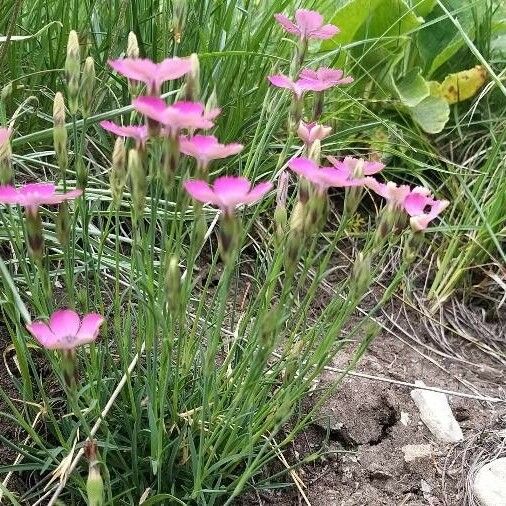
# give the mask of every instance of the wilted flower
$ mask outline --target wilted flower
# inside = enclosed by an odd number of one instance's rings
[[[353,78],[350,76],[344,76],[343,70],[339,69],[335,69],[324,67],[322,67],[316,70],[306,69],[302,70],[297,81],[299,86],[304,90],[319,91],[323,91],[337,85],[348,84],[353,82]]]
[[[272,187],[272,182],[262,182],[253,187],[249,180],[244,177],[228,176],[223,176],[216,179],[212,185],[202,180],[189,180],[184,183],[185,190],[196,200],[203,203],[209,203],[218,207],[226,214],[233,214],[234,209],[243,204],[251,204],[261,199]]]
[[[317,140],[322,140],[331,134],[332,128],[327,126],[322,125],[315,122],[305,123],[301,121],[298,128],[297,133],[300,139],[308,146],[312,144]]]
[[[82,194],[81,190],[77,189],[64,193],[56,193],[56,185],[49,183],[30,183],[18,188],[10,185],[0,186],[0,203],[13,205],[16,204],[24,206],[28,213],[36,213],[39,206],[45,204],[49,205],[62,203],[64,201],[74,199]]]
[[[335,26],[331,24],[323,25],[324,21],[322,15],[316,11],[304,9],[298,9],[295,14],[295,23],[283,14],[279,13],[274,16],[277,22],[290,34],[299,36],[302,39],[318,39],[323,40],[328,39],[339,33],[339,29]]]
[[[72,350],[78,346],[90,343],[97,339],[100,325],[103,323],[104,319],[101,315],[94,313],[86,314],[81,318],[75,311],[68,309],[61,309],[54,312],[51,316],[48,323],[37,321],[27,325],[27,329],[38,342],[47,349]]]
[[[159,63],[155,63],[149,59],[133,58],[127,58],[109,61],[109,65],[117,72],[134,81],[139,81],[145,83],[150,95],[159,95],[161,86],[165,81],[177,79],[183,76],[191,70],[191,61],[187,58],[176,58],[168,58]]]
[[[227,144],[227,145],[219,143],[217,138],[213,136],[196,135],[192,137],[180,137],[180,151],[183,153],[196,159],[200,167],[206,168],[212,160],[225,158],[236,154],[243,150],[243,145],[236,143]]]
[[[448,207],[450,201],[444,200],[437,200],[433,199],[428,190],[421,187],[417,187],[411,191],[409,195],[406,196],[404,203],[404,208],[411,218],[410,219],[410,224],[413,230],[417,232],[425,230],[430,222],[434,219]]]
[[[363,179],[354,178],[349,175],[347,171],[332,167],[320,167],[313,161],[307,158],[300,157],[290,160],[288,165],[293,171],[310,182],[315,186],[319,193],[324,193],[330,187],[346,187],[361,186],[365,183]]]
[[[130,125],[124,126],[118,125],[111,121],[105,121],[100,122],[100,126],[106,130],[120,137],[127,137],[132,138],[135,140],[137,147],[145,146],[144,145],[148,138],[148,128],[144,125]]]
[[[351,177],[359,177],[368,176],[380,172],[386,165],[376,161],[368,161],[360,158],[356,158],[348,156],[342,160],[338,160],[336,157],[328,156],[327,158],[333,166],[348,173]]]
[[[213,120],[219,113],[220,109],[214,109],[210,111],[206,111],[204,105],[199,102],[188,102],[180,101],[168,106],[163,99],[156,97],[143,96],[133,100],[132,104],[136,110],[150,119],[155,121],[164,126],[164,130],[167,135],[171,137],[176,137],[181,129],[208,129],[214,126]]]

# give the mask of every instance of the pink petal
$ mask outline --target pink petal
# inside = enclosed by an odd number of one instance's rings
[[[273,185],[271,182],[261,182],[252,188],[252,189],[247,196],[247,200],[244,201],[245,204],[250,204],[255,202],[259,200],[267,193],[272,189]]]
[[[213,190],[209,185],[209,184],[202,180],[188,180],[184,182],[184,187],[191,197],[203,203],[210,203],[215,205],[219,205],[219,200],[216,196]]]
[[[244,202],[251,187],[251,184],[247,178],[232,176],[223,176],[216,179],[213,184],[213,189],[223,208],[232,208]]]
[[[103,323],[104,319],[100,314],[90,313],[91,314],[84,315],[79,330],[76,335],[76,340],[75,345],[87,344],[94,341],[98,336],[100,325]]]
[[[299,79],[308,80],[316,80],[318,79],[318,75],[317,71],[310,69],[307,68],[302,70],[299,75]]]
[[[275,18],[278,23],[289,33],[295,35],[301,35],[299,28],[287,17],[284,15],[280,13],[274,15]]]
[[[302,157],[298,157],[293,159],[288,162],[288,167],[300,176],[303,177],[314,184],[321,186],[321,180],[319,176],[319,166],[313,161],[307,158]]]
[[[59,340],[57,336],[56,337],[47,324],[39,321],[36,321],[26,326],[28,330],[37,341],[44,347],[48,349],[58,349]]]
[[[385,166],[383,163],[379,162],[370,161],[366,161],[364,165],[364,174],[367,175],[371,175],[380,172]]]
[[[430,217],[427,215],[419,215],[410,218],[410,224],[411,228],[415,231],[422,231],[426,229],[427,228],[430,221]]]
[[[0,127],[0,146],[2,146],[5,142],[9,140],[11,132],[9,128],[6,128]]]
[[[364,180],[356,178],[350,177],[348,173],[344,170],[332,167],[322,167],[319,171],[319,175],[320,179],[324,182],[326,186],[331,187],[349,187],[364,186]]]
[[[203,114],[205,108],[203,104],[199,102],[183,101],[178,101],[171,106],[178,111],[185,114],[195,114],[199,115]]]
[[[111,121],[103,121],[99,123],[101,127],[120,137],[130,137],[135,139],[140,142],[145,142],[148,137],[148,130],[146,126],[142,125],[130,125],[124,126],[118,125]]]
[[[424,210],[426,206],[432,204],[433,200],[419,193],[414,193],[412,192],[408,195],[407,195],[404,201],[404,209],[410,216],[414,216],[424,214]]]
[[[130,79],[143,82],[149,85],[155,81],[157,76],[157,65],[148,59],[143,59],[123,58],[125,59],[109,60],[109,65],[117,72]]]
[[[81,322],[79,316],[75,311],[68,309],[62,309],[54,312],[51,316],[49,322],[49,326],[54,335],[59,338],[71,336],[75,336],[77,334]]]
[[[4,185],[0,187],[0,203],[7,204],[16,204],[18,201],[18,193],[14,187],[10,185]]]
[[[269,79],[270,83],[277,87],[284,88],[292,90],[294,89],[294,82],[288,77],[284,75],[280,74],[276,75],[268,76],[268,81]]]
[[[150,96],[142,96],[133,100],[132,103],[133,107],[140,113],[156,121],[162,122],[167,106],[164,100],[158,97]]]
[[[181,58],[175,57],[173,58],[168,58],[159,63],[157,67],[157,72],[156,81],[160,84],[168,80],[173,80],[179,78],[191,71],[191,62],[189,58]]]
[[[54,184],[50,183],[28,183],[18,189],[19,194],[25,196],[36,196],[42,198],[52,196],[54,193],[56,188]]]
[[[325,40],[329,39],[333,37],[340,32],[339,28],[336,26],[331,24],[327,24],[316,30],[314,30],[310,33],[310,37],[316,39]]]
[[[323,18],[321,14],[316,11],[309,10],[305,9],[298,9],[295,14],[295,19],[300,31],[302,37],[310,37],[312,32],[322,27],[323,23]]]
[[[204,113],[205,117],[209,120],[213,120],[221,113],[221,109],[217,107],[212,109],[204,111]]]

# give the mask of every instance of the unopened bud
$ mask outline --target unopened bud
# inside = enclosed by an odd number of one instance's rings
[[[290,230],[296,232],[303,234],[304,231],[304,226],[306,213],[305,204],[299,200],[295,205],[292,211],[292,214],[290,218]]]
[[[116,139],[112,156],[112,162],[109,179],[110,183],[112,196],[115,207],[117,207],[121,199],[127,178],[126,159],[126,153],[125,144],[123,138],[117,137]]]
[[[139,54],[140,54],[139,50],[138,41],[135,33],[131,31],[130,31],[128,35],[127,49],[126,54],[127,57],[133,59],[139,58]]]
[[[220,231],[219,232],[219,250],[223,261],[226,263],[233,260],[239,246],[240,232],[240,223],[236,216],[232,214],[227,213],[222,215]]]
[[[135,149],[130,149],[128,156],[128,173],[130,178],[133,210],[135,219],[137,219],[144,214],[145,202],[147,190],[147,182],[146,175],[139,152]]]
[[[169,260],[166,276],[166,298],[168,307],[171,312],[176,313],[180,306],[181,296],[181,270],[180,272],[178,257],[174,255]]]
[[[164,146],[165,150],[163,156],[163,172],[162,176],[166,189],[170,189],[174,180],[174,176],[178,168],[180,156],[179,136],[169,137],[164,140]]]
[[[64,177],[68,164],[67,135],[67,131],[65,127],[65,108],[64,99],[62,93],[57,92],[53,104],[53,141],[57,162],[61,172],[62,177]]]
[[[29,255],[34,261],[40,265],[42,265],[44,245],[42,222],[38,207],[26,207],[26,227],[28,246],[28,251]]]
[[[287,276],[291,277],[295,272],[297,266],[301,251],[304,238],[303,233],[299,230],[295,229],[291,230],[288,236],[286,252],[285,259],[285,268]]]
[[[317,93],[316,92],[314,107],[314,114],[313,112],[314,121],[318,121],[322,115],[324,106],[324,93],[325,92],[321,91]]]
[[[364,294],[371,282],[371,261],[369,256],[365,256],[361,251],[355,260],[352,271],[350,282],[350,289],[354,296],[358,298]]]
[[[97,454],[97,448],[96,441],[92,440],[87,440],[85,447],[85,455],[89,463],[88,475],[86,489],[87,487],[87,492],[88,506],[103,506],[104,502],[104,485],[100,470],[100,465]]]
[[[69,202],[65,201],[60,204],[56,221],[56,235],[58,240],[62,247],[66,247],[68,245],[70,233],[70,216],[68,203]]]
[[[199,59],[197,54],[193,53],[189,58],[191,63],[191,68],[190,72],[186,75],[186,79],[184,89],[184,97],[186,101],[194,102],[199,100],[200,96],[200,68]]]
[[[354,215],[362,199],[363,191],[361,187],[351,187],[346,189],[345,196],[345,211],[347,216],[350,217]]]
[[[11,132],[9,128],[0,128],[0,185],[6,185],[11,183],[13,178],[12,163],[12,153],[10,139]]]
[[[11,82],[7,83],[2,89],[0,93],[0,98],[2,101],[6,101],[10,96],[12,94],[13,88],[13,83]]]
[[[80,82],[80,50],[78,36],[76,30],[71,30],[69,34],[67,46],[67,52],[65,64],[65,72],[67,87],[69,110],[72,115],[76,115],[78,108],[79,82]]]
[[[320,164],[321,154],[321,141],[317,138],[311,145],[308,151],[308,158],[315,162],[316,164]]]
[[[184,27],[187,7],[187,0],[173,0],[173,29],[174,39],[176,43],[180,43]]]
[[[303,102],[302,98],[294,95],[292,101],[291,107],[290,109],[288,123],[288,127],[291,132],[296,132],[302,118],[303,108]]]
[[[87,185],[89,172],[88,167],[85,162],[82,156],[76,159],[76,171],[77,187],[84,191]]]
[[[216,89],[216,87],[214,87],[212,92],[207,101],[205,107],[205,112],[207,113],[218,108],[219,105],[218,100]]]
[[[81,105],[83,117],[86,118],[90,117],[91,112],[94,95],[93,96],[95,85],[96,77],[94,61],[92,57],[87,57],[83,66],[83,70],[82,75],[80,91],[81,97]]]

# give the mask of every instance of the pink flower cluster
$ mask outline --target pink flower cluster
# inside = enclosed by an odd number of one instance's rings
[[[284,30],[290,34],[295,35],[304,40],[310,39],[323,40],[330,39],[339,33],[339,29],[334,25],[330,24],[324,24],[323,16],[319,12],[305,9],[297,9],[295,15],[295,23],[283,14],[279,13],[274,16],[277,22],[281,25]]]

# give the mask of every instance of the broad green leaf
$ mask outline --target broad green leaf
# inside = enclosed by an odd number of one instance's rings
[[[435,6],[438,0],[409,0],[409,4],[417,15],[425,18],[432,10]]]
[[[411,70],[398,82],[393,81],[393,85],[402,103],[409,107],[414,107],[427,97],[429,96],[430,92],[429,85],[421,75],[419,67]]]
[[[414,107],[410,108],[410,110],[412,117],[420,126],[425,132],[434,134],[442,131],[449,118],[450,109],[446,100],[439,97],[429,96]]]

